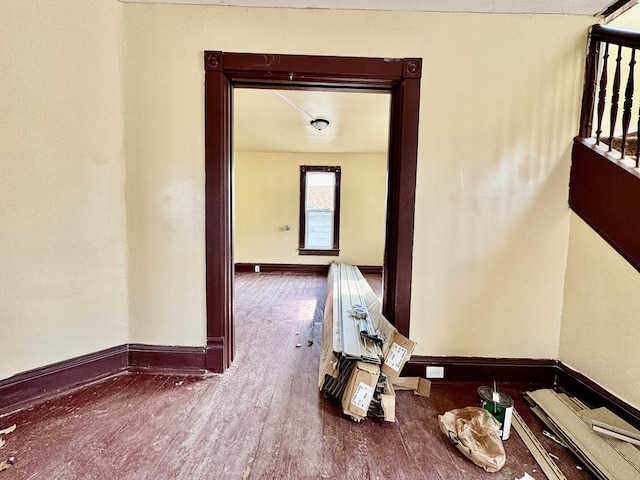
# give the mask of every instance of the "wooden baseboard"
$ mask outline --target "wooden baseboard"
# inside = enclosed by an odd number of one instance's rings
[[[536,384],[546,386],[554,386],[557,361],[552,360],[472,357],[453,357],[419,356],[413,355],[403,370],[403,376],[426,376],[426,366],[444,367],[444,379],[429,379],[433,382],[444,381],[464,382],[466,381],[501,382]]]
[[[0,381],[0,415],[61,395],[69,391],[112,376],[129,371],[167,374],[190,375],[203,375],[205,371],[205,347],[181,347],[132,344],[118,346],[96,352],[20,373]]]
[[[130,344],[128,350],[128,370],[134,372],[140,372],[185,375],[203,375],[205,372],[205,347],[185,347]]]
[[[235,263],[234,268],[236,273],[247,273],[251,272],[258,273],[286,273],[307,274],[328,275],[329,264],[286,264],[264,263]],[[374,266],[364,265],[358,267],[363,275],[370,274],[382,274],[382,266]],[[255,266],[259,266],[259,272],[255,272]]]
[[[432,383],[445,382],[485,382],[489,385],[493,380],[515,384],[530,384],[542,388],[554,388],[578,397],[592,408],[606,407],[638,428],[640,428],[640,410],[628,404],[587,377],[556,360],[490,358],[478,357],[451,357],[419,356],[413,355],[402,371],[402,376],[426,376],[426,366],[444,367],[444,379],[430,379]]]
[[[620,399],[584,375],[559,362],[557,368],[556,387],[560,390],[565,391],[578,397],[592,408],[603,407],[607,408],[626,420],[633,425],[640,429],[640,410],[636,409]]]
[[[20,373],[0,381],[0,414],[55,396],[81,386],[116,374],[125,371],[128,365],[128,358],[127,345],[118,346]]]
[[[136,344],[118,346],[21,373],[0,381],[0,415],[37,403],[99,380],[128,371],[158,374],[202,375],[213,366],[206,364],[206,347],[159,346]],[[582,374],[555,360],[487,358],[481,357],[443,357],[414,355],[404,368],[401,375],[426,377],[426,366],[444,367],[444,379],[430,379],[434,384],[440,381],[451,382],[504,382],[536,385],[542,387],[554,387],[579,397],[592,408],[605,406],[635,426],[640,428],[640,411],[623,401]]]

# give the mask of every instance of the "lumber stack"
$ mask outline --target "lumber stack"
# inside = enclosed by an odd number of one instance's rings
[[[367,283],[357,267],[342,263],[332,263],[328,276],[328,291],[323,320],[322,341],[318,385],[325,395],[341,403],[343,412],[354,420],[359,421],[366,417],[379,417],[389,421],[395,421],[395,395],[392,384],[413,352],[415,343],[403,336],[382,314],[380,301]]]
[[[539,417],[549,430],[572,450],[598,479],[607,480],[640,480],[640,451],[632,442],[604,432],[597,432],[593,426],[611,430],[620,435],[625,434],[632,439],[640,435],[639,431],[609,410],[605,408],[590,409],[579,400],[549,389],[543,389],[532,392],[527,392],[526,397],[533,406],[532,410]]]

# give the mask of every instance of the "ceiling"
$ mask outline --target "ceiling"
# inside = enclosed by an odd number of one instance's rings
[[[382,153],[387,151],[390,114],[390,93],[357,93],[333,91],[279,90],[238,88],[233,88],[233,139],[235,151],[358,153]],[[318,117],[325,118],[330,122],[329,126],[319,132],[309,124],[311,120]]]
[[[612,0],[120,0],[131,3],[154,3],[197,4],[256,7],[314,8],[329,9],[421,11],[500,13],[566,14],[585,15],[598,15],[616,2]]]

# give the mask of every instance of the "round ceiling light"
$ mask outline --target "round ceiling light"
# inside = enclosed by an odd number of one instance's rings
[[[316,118],[312,120],[311,119],[310,123],[314,128],[318,130],[322,130],[329,126],[330,122],[327,120],[323,118]]]

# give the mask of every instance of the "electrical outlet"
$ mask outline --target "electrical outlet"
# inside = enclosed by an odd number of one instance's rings
[[[260,265],[254,265],[254,271],[255,273],[259,273],[260,271]]]
[[[426,378],[429,379],[443,379],[444,377],[444,367],[440,366],[427,366],[426,369]]]

